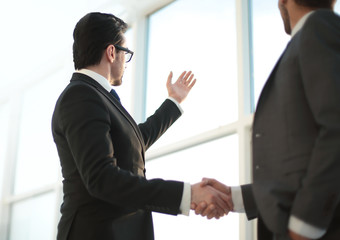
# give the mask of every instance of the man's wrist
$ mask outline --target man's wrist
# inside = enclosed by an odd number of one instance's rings
[[[236,186],[234,187],[230,187],[231,189],[231,195],[234,207],[233,212],[242,213],[246,212],[245,211],[243,200],[242,191],[240,186]]]
[[[180,103],[175,99],[174,98],[169,96],[167,99],[171,100],[178,108],[182,115],[184,112],[181,106],[180,107]]]

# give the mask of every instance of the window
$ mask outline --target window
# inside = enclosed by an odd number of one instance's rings
[[[11,210],[11,223],[9,233],[10,237],[8,238],[11,240],[20,240],[24,239],[28,240],[45,239],[55,239],[54,234],[56,227],[55,218],[56,208],[56,197],[54,192],[46,194],[32,198],[22,201],[13,203]]]
[[[338,14],[340,14],[340,3],[338,0],[335,5],[335,12]]]
[[[151,115],[168,95],[165,84],[170,71],[174,72],[174,82],[184,70],[192,70],[198,81],[186,100],[183,102],[184,114],[152,148],[151,154],[147,154],[146,175],[148,179],[157,178],[185,181],[193,184],[201,181],[202,177],[214,177],[225,184],[239,185],[239,136],[236,129],[232,127],[229,133],[215,135],[216,132],[224,132],[220,129],[230,126],[238,120],[238,97],[236,13],[235,1],[209,0],[196,1],[192,0],[178,0],[150,15],[148,23],[147,77],[146,116]],[[228,236],[233,239],[239,239],[239,214],[234,214],[219,220],[208,220],[191,212],[191,217],[181,216],[174,217],[167,215],[154,213],[155,234],[157,239],[210,239],[212,231],[215,239],[224,239]],[[171,231],[168,226],[172,226],[177,231]]]
[[[238,114],[237,64],[236,49],[236,28],[235,1],[207,0],[198,1],[192,0],[179,0],[149,16],[149,31],[147,79],[146,116],[150,116],[167,96],[165,84],[170,70],[174,73],[173,81],[175,81],[184,70],[192,70],[198,80],[191,93],[183,104],[185,114],[156,144],[156,146],[164,145],[214,129],[237,120]]]
[[[8,147],[9,120],[10,120],[9,116],[9,104],[7,103],[4,103],[0,104],[0,133],[1,131],[0,138],[0,188],[0,199],[1,199],[3,191],[3,182],[5,171],[5,162],[7,151],[6,151]]]
[[[60,169],[59,161],[56,147],[53,141],[51,130],[51,118],[57,98],[61,91],[68,83],[70,76],[65,77],[65,72],[60,71],[44,81],[27,90],[23,96],[23,103],[22,107],[19,131],[19,136],[16,171],[15,176],[14,194],[20,194],[32,190],[43,187],[50,184],[54,184],[57,180]]]
[[[120,97],[121,101],[122,104],[127,111],[131,114],[132,114],[132,103],[133,105],[132,93],[133,81],[132,83],[133,75],[133,66],[136,57],[134,56],[131,61],[127,63],[127,67],[124,73],[123,79],[122,81],[122,85],[116,88],[115,89]],[[135,50],[132,47],[132,42],[133,33],[131,29],[129,29],[125,34],[127,45],[127,47],[133,51]]]
[[[178,180],[188,182],[193,184],[201,181],[202,177],[210,177],[215,178],[224,183],[234,186],[238,185],[239,174],[238,167],[238,139],[237,135],[232,135],[227,137],[222,138],[175,153],[147,162],[147,172],[146,174],[148,178],[161,178],[171,180]],[[231,212],[228,216],[218,220],[208,220],[191,212],[190,217],[180,215],[175,217],[168,215],[153,213],[154,220],[155,238],[164,240],[179,239],[212,239],[211,233],[215,233],[213,239],[226,239],[227,235],[229,239],[239,239],[239,215]],[[176,231],[171,230],[176,229]]]
[[[14,70],[16,66],[9,66],[1,72],[2,79],[10,79],[0,86],[0,198],[0,239],[14,240],[19,239],[50,240],[55,238],[62,193],[59,160],[52,138],[50,123],[55,101],[68,82],[73,72],[72,53],[72,31],[77,21],[89,11],[98,11],[112,13],[127,21],[131,27],[126,34],[127,46],[136,53],[125,71],[122,85],[116,89],[124,106],[138,121],[152,114],[167,96],[166,81],[170,70],[174,73],[173,82],[185,70],[193,70],[198,83],[183,104],[184,114],[158,142],[147,153],[147,178],[164,178],[196,183],[203,177],[211,177],[229,185],[237,185],[251,182],[250,137],[252,117],[249,98],[255,106],[263,86],[275,64],[290,38],[285,32],[276,1],[266,0],[238,0],[234,1],[216,0],[156,0],[140,1],[136,8],[134,1],[87,1],[79,5],[80,1],[69,3],[63,18],[51,17],[41,25],[39,20],[59,14],[52,9],[64,9],[66,2],[43,5],[43,10],[33,5],[33,9],[39,9],[31,19],[26,13],[33,14],[28,3],[21,1],[27,8],[20,8],[19,18],[10,25],[4,25],[4,30],[10,37],[0,46],[2,50],[11,49],[19,52],[23,33],[35,33],[25,41],[27,61],[22,66],[18,75]],[[176,217],[155,213],[154,219],[156,239],[255,239],[253,232],[253,222],[248,222],[244,214],[232,214],[220,220],[208,220],[192,213],[190,217],[180,215]],[[8,91],[4,102],[3,96],[11,82],[20,83]],[[340,13],[340,1],[335,4],[335,12]],[[13,59],[13,50],[2,59]],[[17,4],[9,3],[10,10],[17,10]],[[14,26],[21,26],[22,31],[16,32]],[[40,30],[48,25],[48,34]],[[52,45],[54,50],[46,52]],[[18,87],[23,93],[17,94]],[[9,17],[3,14],[2,19]],[[164,7],[163,3],[171,3]],[[4,168],[11,165],[10,170]],[[175,227],[176,231],[169,231]]]
[[[256,107],[256,105],[260,94],[263,87],[276,63],[286,46],[291,37],[285,33],[283,23],[278,6],[278,2],[270,0],[252,0],[252,9],[253,19],[252,23],[253,29],[253,57],[254,77],[254,102]],[[340,4],[338,1],[335,5],[335,12],[340,13]]]
[[[285,33],[283,24],[279,10],[277,1],[267,0],[253,0],[252,6],[253,14],[253,47],[254,91],[254,102],[256,107],[258,98],[265,83],[276,63],[291,37]]]

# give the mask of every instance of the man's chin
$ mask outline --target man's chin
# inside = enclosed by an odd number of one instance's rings
[[[122,80],[121,79],[119,80],[115,80],[110,84],[113,86],[120,86],[122,84]]]

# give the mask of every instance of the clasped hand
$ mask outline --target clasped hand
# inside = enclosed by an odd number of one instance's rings
[[[214,179],[203,178],[202,182],[192,185],[191,190],[192,188],[191,209],[198,215],[206,216],[209,219],[214,218],[218,219],[223,216],[228,214],[231,211],[233,211],[233,204],[231,196],[231,188],[221,183]]]

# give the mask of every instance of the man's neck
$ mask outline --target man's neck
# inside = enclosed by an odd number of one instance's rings
[[[89,66],[85,68],[87,69],[97,73],[98,74],[99,74],[105,78],[108,79],[109,77],[108,71],[101,65],[96,65],[92,66]]]
[[[76,71],[76,72],[84,74],[90,77],[94,80],[96,81],[104,88],[109,92],[110,92],[112,88],[108,81],[105,77],[98,73],[94,71],[89,69],[90,68],[84,68],[82,69]]]
[[[310,8],[297,5],[294,1],[291,1],[291,4],[287,6],[289,14],[291,29],[295,29],[294,28],[301,18],[307,14],[315,9]]]

